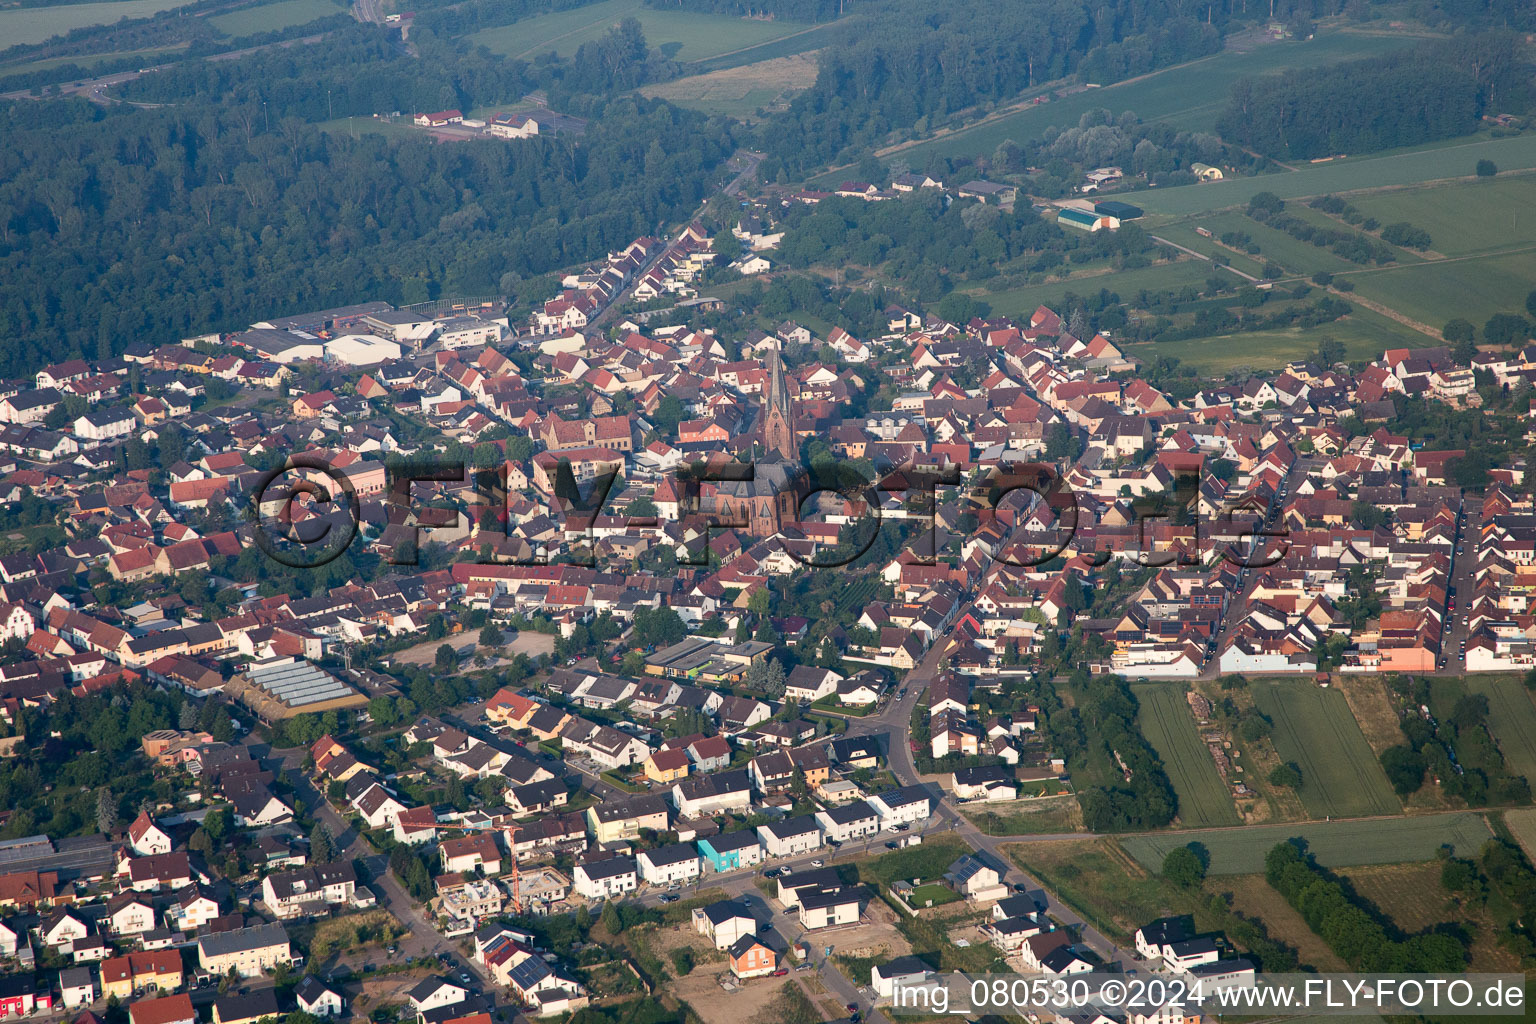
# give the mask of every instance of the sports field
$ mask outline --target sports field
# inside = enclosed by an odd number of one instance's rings
[[[1468,675],[1466,679],[1470,691],[1488,696],[1490,711],[1487,724],[1511,772],[1536,782],[1536,704],[1521,681],[1507,676],[1501,677]]]
[[[467,37],[475,45],[482,45],[494,52],[516,58],[528,58],[553,51],[564,58],[573,55],[582,44],[599,38],[628,16],[640,20],[647,43],[671,58],[684,61],[701,60],[769,42],[815,27],[808,24],[785,21],[771,21],[653,9],[636,0],[604,0],[598,3],[479,31]]]
[[[1240,77],[1272,73],[1291,68],[1314,67],[1382,53],[1410,44],[1413,40],[1388,36],[1335,33],[1321,35],[1309,41],[1273,43],[1249,52],[1230,51],[1102,88],[1089,89],[1021,110],[934,140],[898,149],[910,165],[921,168],[934,153],[946,156],[990,155],[1005,140],[1024,142],[1050,127],[1072,127],[1086,111],[1105,108],[1117,113],[1130,110],[1146,121],[1161,120],[1187,130],[1211,131],[1227,102],[1231,84]]]
[[[1273,719],[1273,743],[1281,759],[1299,764],[1304,782],[1297,793],[1308,812],[1315,818],[1383,815],[1401,812],[1401,807],[1341,693],[1298,680],[1251,681],[1250,686],[1257,708]]]
[[[1478,159],[1491,159],[1501,172],[1536,168],[1536,133],[1496,139],[1479,139],[1383,156],[1348,159],[1308,166],[1292,171],[1165,189],[1152,189],[1113,195],[1153,213],[1185,215],[1244,205],[1256,192],[1269,191],[1285,199],[1391,186],[1417,185],[1426,182],[1473,176]]]
[[[278,0],[278,2],[261,5],[211,17],[209,22],[230,37],[236,38],[304,24],[332,14],[345,13],[346,7],[328,0]]]
[[[1140,705],[1138,724],[1144,736],[1159,754],[1172,781],[1179,800],[1179,819],[1186,827],[1208,827],[1239,824],[1238,818],[1230,795],[1216,768],[1210,753],[1200,739],[1181,683],[1133,685],[1133,691]]]
[[[1304,839],[1322,866],[1333,867],[1424,861],[1435,858],[1443,845],[1450,844],[1458,857],[1473,856],[1493,834],[1484,819],[1476,813],[1460,811],[1432,815],[1254,826],[1226,829],[1156,833],[1121,837],[1120,844],[1148,870],[1158,871],[1168,851],[1193,842],[1203,845],[1210,856],[1209,873],[1215,875],[1250,874],[1264,871],[1264,856],[1277,843],[1295,838]]]
[[[0,11],[0,37],[6,46],[40,43],[56,35],[61,35],[78,28],[115,23],[125,18],[142,18],[186,4],[191,0],[111,0],[111,2],[87,3],[16,9]]]

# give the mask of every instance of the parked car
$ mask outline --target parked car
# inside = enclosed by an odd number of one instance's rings
[[[786,976],[789,972],[789,968],[785,967],[781,967],[773,971],[771,976],[778,977]]]
[[[680,898],[678,895],[671,893],[665,893],[659,896],[659,901],[665,904],[669,904],[678,902]]]

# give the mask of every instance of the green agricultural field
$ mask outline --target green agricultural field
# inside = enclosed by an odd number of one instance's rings
[[[1133,691],[1140,705],[1138,723],[1143,734],[1159,754],[1174,785],[1179,801],[1179,819],[1187,827],[1202,827],[1238,824],[1238,818],[1226,785],[1221,778],[1209,751],[1200,739],[1181,684],[1134,685]]]
[[[1416,862],[1435,858],[1443,845],[1452,845],[1457,856],[1473,856],[1493,834],[1482,815],[1461,811],[1421,816],[1255,826],[1227,829],[1157,833],[1121,837],[1121,846],[1149,871],[1160,871],[1164,856],[1172,849],[1194,842],[1202,844],[1210,856],[1209,874],[1232,875],[1262,873],[1265,855],[1276,843],[1300,837],[1323,866],[1333,868],[1373,864]]]
[[[1217,238],[1229,232],[1246,232],[1261,249],[1258,258],[1276,261],[1290,274],[1309,277],[1317,271],[1339,272],[1358,268],[1358,265],[1340,257],[1328,250],[1294,238],[1288,234],[1254,220],[1238,210],[1228,210],[1214,215],[1195,218],[1192,224],[1209,229]]]
[[[209,21],[220,31],[233,38],[278,30],[307,23],[329,15],[346,12],[345,6],[329,0],[279,0],[275,2],[211,17]]]
[[[1536,784],[1536,707],[1531,694],[1520,680],[1507,676],[1467,676],[1470,691],[1488,696],[1490,709],[1487,724],[1511,772],[1522,776]]]
[[[1148,121],[1163,120],[1188,130],[1211,131],[1226,104],[1231,84],[1240,77],[1322,65],[1375,55],[1410,44],[1412,39],[1334,32],[1306,42],[1273,43],[1250,52],[1227,52],[1102,88],[1090,89],[1015,112],[942,138],[901,148],[904,160],[919,168],[935,153],[949,157],[989,155],[1006,139],[1021,142],[1039,135],[1047,126],[1067,127],[1075,125],[1084,112],[1102,108],[1118,113],[1129,110]]]
[[[126,18],[141,18],[184,5],[191,0],[110,0],[110,2],[87,3],[16,9],[0,11],[0,36],[7,46],[41,43],[56,35],[61,35],[78,28],[115,23]]]
[[[605,0],[599,3],[557,13],[531,18],[477,32],[468,37],[473,44],[485,46],[494,52],[517,58],[528,58],[553,51],[563,57],[571,56],[582,44],[601,37],[626,17],[635,17],[640,21],[648,44],[672,58],[684,61],[703,60],[767,43],[810,29],[812,25],[785,21],[769,21],[652,9],[635,0]]]
[[[1256,706],[1274,722],[1273,742],[1281,760],[1298,763],[1304,780],[1298,794],[1312,817],[1355,817],[1398,813],[1402,809],[1352,714],[1342,693],[1297,680],[1250,681]]]
[[[1496,312],[1523,312],[1525,299],[1536,279],[1536,242],[1517,251],[1480,257],[1463,257],[1404,266],[1346,272],[1344,276],[1354,284],[1360,296],[1379,302],[1434,328],[1457,316],[1480,325]]]
[[[1248,332],[1169,342],[1126,345],[1126,353],[1145,360],[1159,356],[1171,356],[1207,375],[1221,376],[1238,369],[1279,369],[1289,362],[1309,356],[1325,336],[1344,344],[1348,361],[1376,359],[1388,348],[1426,344],[1423,335],[1370,310],[1357,306],[1354,313],[1340,320],[1315,327]]]
[[[1498,139],[1478,139],[1382,156],[1353,158],[1302,167],[1298,170],[1167,189],[1153,189],[1113,194],[1113,198],[1133,203],[1149,213],[1187,215],[1245,205],[1255,192],[1270,191],[1284,199],[1408,185],[1472,176],[1478,159],[1491,159],[1502,172],[1536,168],[1536,132]]]
[[[1366,215],[1377,218],[1383,225],[1405,220],[1431,233],[1433,250],[1450,258],[1497,252],[1536,242],[1536,175],[1521,175],[1404,189],[1352,197],[1349,201]]]
[[[1123,272],[1103,272],[1103,268],[1097,268],[1083,276],[994,292],[976,288],[966,290],[974,297],[988,304],[995,315],[1029,314],[1040,304],[1059,304],[1067,291],[1077,294],[1097,293],[1101,287],[1117,294],[1125,301],[1131,300],[1139,290],[1164,291],[1181,288],[1186,285],[1203,286],[1206,279],[1214,274],[1224,273],[1206,262],[1191,258]]]

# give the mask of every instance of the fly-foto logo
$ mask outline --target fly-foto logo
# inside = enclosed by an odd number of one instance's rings
[[[711,538],[728,531],[816,534],[823,543],[785,546],[785,554],[807,568],[837,568],[853,563],[867,553],[889,520],[909,530],[908,564],[937,565],[946,546],[990,527],[990,557],[1007,565],[1031,570],[1074,555],[1096,568],[1120,559],[1145,567],[1206,565],[1213,557],[1244,569],[1274,565],[1289,553],[1288,530],[1273,526],[1273,504],[1253,492],[1202,517],[1195,477],[1182,477],[1171,494],[1155,494],[1120,502],[1115,511],[1129,520],[1130,529],[1095,529],[1065,476],[1050,462],[1004,463],[964,480],[958,468],[908,465],[891,468],[872,480],[847,461],[786,467],[782,460],[762,469],[753,462],[716,460],[682,465],[672,477],[679,565],[708,565]],[[475,537],[481,561],[507,565],[596,564],[595,527],[600,517],[622,531],[667,531],[666,516],[609,513],[624,463],[585,463],[578,470],[562,458],[547,481],[549,508],[565,518],[556,540],[532,543],[519,536],[515,506],[525,504],[508,484],[513,464],[483,469],[458,460],[426,460],[389,465],[384,505],[392,537],[385,558],[390,565],[414,565],[430,531],[457,527],[472,510],[479,521]],[[295,456],[259,477],[247,509],[254,541],[268,556],[290,568],[319,568],[344,554],[360,534],[361,502],[348,474],[317,456]],[[941,527],[939,489],[961,489],[962,513]],[[431,485],[454,485],[456,508],[429,497]],[[520,540],[518,555],[497,555],[497,539]],[[837,527],[835,541],[827,539],[829,525]]]

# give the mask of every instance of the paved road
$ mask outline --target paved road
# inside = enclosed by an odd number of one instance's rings
[[[301,770],[306,751],[301,748],[283,752],[273,752],[247,740],[253,759],[262,760],[269,766],[280,765],[294,786],[296,797],[304,803],[313,817],[324,823],[331,834],[338,857],[362,862],[371,878],[370,887],[378,894],[379,906],[391,913],[407,930],[397,943],[399,959],[449,956],[443,972],[452,977],[467,971],[480,982],[486,995],[493,1000],[499,989],[480,964],[460,956],[456,943],[441,935],[389,870],[386,856],[373,850],[348,821],[335,810]]]
[[[897,688],[895,697],[877,714],[849,720],[848,735],[885,735],[890,769],[902,785],[926,784],[938,801],[927,831],[953,831],[975,850],[985,852],[1002,874],[1002,881],[1011,887],[1023,884],[1045,904],[1048,912],[1064,925],[1077,931],[1081,943],[1106,962],[1143,967],[1132,950],[1122,948],[1099,932],[1042,886],[1040,881],[1014,865],[1001,848],[1008,843],[1094,838],[1092,833],[1003,836],[988,836],[961,814],[954,801],[934,777],[922,778],[917,772],[908,738],[911,712],[923,702],[923,694],[942,669],[944,652],[948,647],[953,629],[937,639],[920,663],[909,672]],[[971,610],[969,604],[956,615],[957,622]]]
[[[731,158],[732,162],[741,166],[741,170],[719,190],[725,196],[735,196],[743,186],[755,173],[758,166],[764,158],[764,154],[741,149]],[[636,273],[628,286],[616,296],[598,316],[596,322],[601,324],[611,319],[631,296],[634,288],[646,274],[665,253],[664,247]],[[703,213],[709,204],[707,199],[687,221],[691,222]]]

